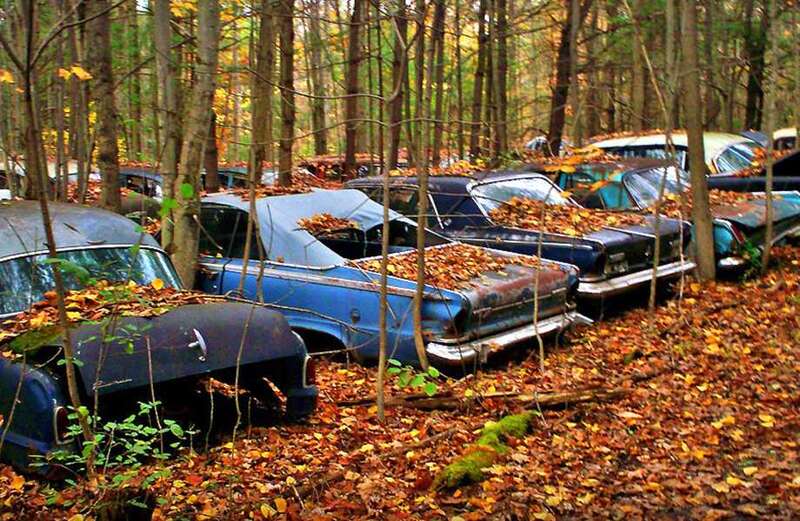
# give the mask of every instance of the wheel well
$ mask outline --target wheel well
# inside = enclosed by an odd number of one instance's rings
[[[342,341],[337,337],[328,333],[307,329],[298,328],[294,330],[302,337],[309,352],[322,352],[338,350],[344,350],[346,347]]]

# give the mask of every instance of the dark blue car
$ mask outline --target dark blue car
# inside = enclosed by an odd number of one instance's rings
[[[292,332],[283,316],[275,311],[222,299],[213,303],[182,305],[155,317],[118,317],[115,330],[140,331],[140,335],[111,337],[99,323],[80,322],[71,329],[81,401],[89,406],[98,397],[101,417],[107,418],[130,412],[137,400],[149,402],[151,383],[167,417],[188,414],[208,402],[198,380],[210,377],[232,384],[241,346],[239,384],[258,400],[273,398],[265,377],[286,396],[286,414],[292,418],[304,418],[315,410],[317,390],[313,383],[313,368],[302,340]],[[46,299],[44,294],[53,289],[53,273],[48,262],[41,215],[36,202],[23,201],[0,204],[0,413],[7,431],[0,450],[0,458],[26,470],[36,457],[75,447],[72,440],[66,439],[68,399],[60,350],[61,335],[57,334],[25,346],[26,358],[11,355],[20,351],[20,337],[12,337],[6,328],[15,321],[15,315]],[[139,234],[134,223],[118,214],[83,206],[52,203],[50,209],[59,258],[86,269],[90,276],[111,281],[129,281],[145,285],[159,278],[168,287],[180,288],[178,278],[167,255],[150,236]],[[79,289],[83,284],[67,270],[62,270],[67,289]],[[53,467],[38,467],[39,473],[52,474]],[[20,397],[13,405],[18,388]]]
[[[309,193],[260,198],[255,202],[257,233],[252,239],[248,265],[243,265],[250,203],[233,193],[212,194],[202,200],[199,286],[208,293],[238,293],[241,284],[244,298],[263,301],[284,312],[291,326],[312,344],[326,350],[346,350],[359,360],[377,360],[379,348],[379,273],[356,262],[377,258],[381,252],[383,208],[356,190],[319,190]],[[522,345],[541,335],[559,332],[581,318],[574,310],[573,296],[577,285],[577,269],[567,264],[547,263],[539,271],[539,314],[534,321],[534,289],[536,268],[511,264],[500,273],[488,268],[462,289],[448,289],[426,284],[422,314],[427,354],[434,364],[469,368],[499,350]],[[389,356],[405,363],[417,364],[412,313],[416,282],[396,276],[388,276],[389,327]],[[394,212],[390,212],[390,239],[392,259],[415,249],[416,224]],[[312,234],[301,226],[301,221],[325,214],[349,222],[342,228]],[[451,241],[432,233],[428,235],[429,249],[447,247]],[[499,257],[510,255],[505,252],[491,252]]]
[[[655,231],[650,221],[640,226],[609,226],[585,236],[571,236],[564,233],[546,233],[533,229],[525,229],[495,223],[489,213],[515,197],[579,207],[543,175],[518,171],[479,172],[469,176],[433,176],[429,178],[429,227],[455,240],[525,254],[536,254],[541,241],[542,257],[575,265],[580,269],[579,296],[586,298],[598,299],[632,290],[648,283],[652,276]],[[694,263],[680,258],[690,240],[689,227],[676,220],[665,219],[660,223],[661,249],[658,276],[662,283],[694,268]],[[417,216],[418,179],[414,177],[392,177],[389,203],[392,209],[409,216]],[[347,182],[348,187],[360,189],[377,201],[382,201],[382,180],[378,178],[365,178]]]

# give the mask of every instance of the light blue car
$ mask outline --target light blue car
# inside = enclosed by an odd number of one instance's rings
[[[256,201],[258,236],[253,237],[249,265],[243,266],[249,203],[236,195],[221,193],[206,197],[202,202],[199,285],[204,291],[217,294],[236,293],[244,276],[243,298],[261,301],[282,311],[292,327],[312,346],[326,350],[348,350],[360,361],[377,359],[379,350],[379,274],[354,265],[353,260],[380,257],[383,208],[358,190],[318,190],[311,193],[261,198]],[[555,334],[583,318],[574,311],[574,297],[578,286],[577,268],[567,264],[546,262],[539,273],[539,314],[534,321],[533,304],[536,267],[508,264],[501,273],[488,270],[470,281],[467,289],[452,290],[426,285],[422,312],[427,354],[433,364],[470,369],[496,352],[531,341],[538,335]],[[392,276],[388,280],[388,322],[389,356],[405,363],[418,364],[414,341],[412,305],[416,282]],[[390,214],[391,252],[393,256],[412,250],[416,243],[416,223],[391,210]],[[299,220],[323,213],[352,221],[352,227],[313,235],[299,226]],[[448,247],[451,241],[429,232],[429,248]],[[491,250],[493,255],[508,256],[513,254]]]

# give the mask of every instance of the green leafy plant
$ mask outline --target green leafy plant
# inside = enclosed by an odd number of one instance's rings
[[[438,385],[436,382],[442,375],[436,368],[431,367],[426,371],[421,372],[416,370],[413,366],[407,365],[404,366],[401,362],[395,359],[388,359],[388,365],[387,374],[396,376],[399,387],[404,388],[409,387],[415,389],[420,390],[429,396],[435,395],[438,391]]]
[[[761,249],[755,246],[751,241],[747,240],[742,245],[743,258],[747,261],[747,266],[743,275],[744,279],[749,279],[759,275],[762,269],[762,253]]]

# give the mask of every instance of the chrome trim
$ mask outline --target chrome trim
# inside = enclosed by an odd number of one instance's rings
[[[625,234],[628,234],[646,238],[655,239],[656,235],[653,233],[649,233],[626,229],[610,226],[604,226],[603,229],[609,230]]]
[[[652,269],[646,269],[620,277],[613,278],[600,282],[587,282],[581,280],[578,287],[578,295],[582,297],[592,298],[596,298],[613,295],[624,291],[630,288],[647,283],[652,279]],[[657,269],[657,277],[662,278],[676,276],[682,273],[693,270],[697,265],[691,261],[677,261],[672,263],[660,265]]]
[[[62,439],[58,432],[58,427],[57,422],[58,414],[60,410],[66,410],[65,406],[57,405],[57,402],[54,398],[52,401],[54,406],[52,418],[52,422],[54,437],[56,444],[61,445],[67,444],[70,440],[67,438]]]
[[[738,268],[745,264],[746,262],[742,257],[731,256],[720,259],[720,260],[717,264],[718,268],[725,269]]]
[[[435,359],[449,365],[455,365],[463,362],[470,363],[479,358],[481,362],[485,362],[491,352],[497,352],[515,344],[541,336],[561,331],[574,324],[579,323],[591,324],[592,320],[574,311],[564,313],[544,319],[535,324],[529,324],[507,331],[466,343],[452,343],[442,339],[435,342],[429,342],[426,347],[427,353]]]
[[[453,235],[460,242],[471,242],[482,243],[483,247],[490,248],[494,247],[486,244],[489,243],[530,245],[533,244],[538,245],[539,241],[514,240],[485,238],[468,238]],[[584,244],[571,244],[564,242],[541,241],[542,246],[567,247],[571,249],[577,249],[591,251],[595,250],[591,246]],[[528,230],[520,228],[512,228],[516,230],[523,230],[529,232],[542,233],[535,230]],[[581,237],[579,240],[587,240],[603,244],[595,239],[589,239]],[[548,232],[543,233],[562,236],[559,234]],[[573,241],[577,237],[572,237]],[[554,262],[549,259],[548,261]]]

